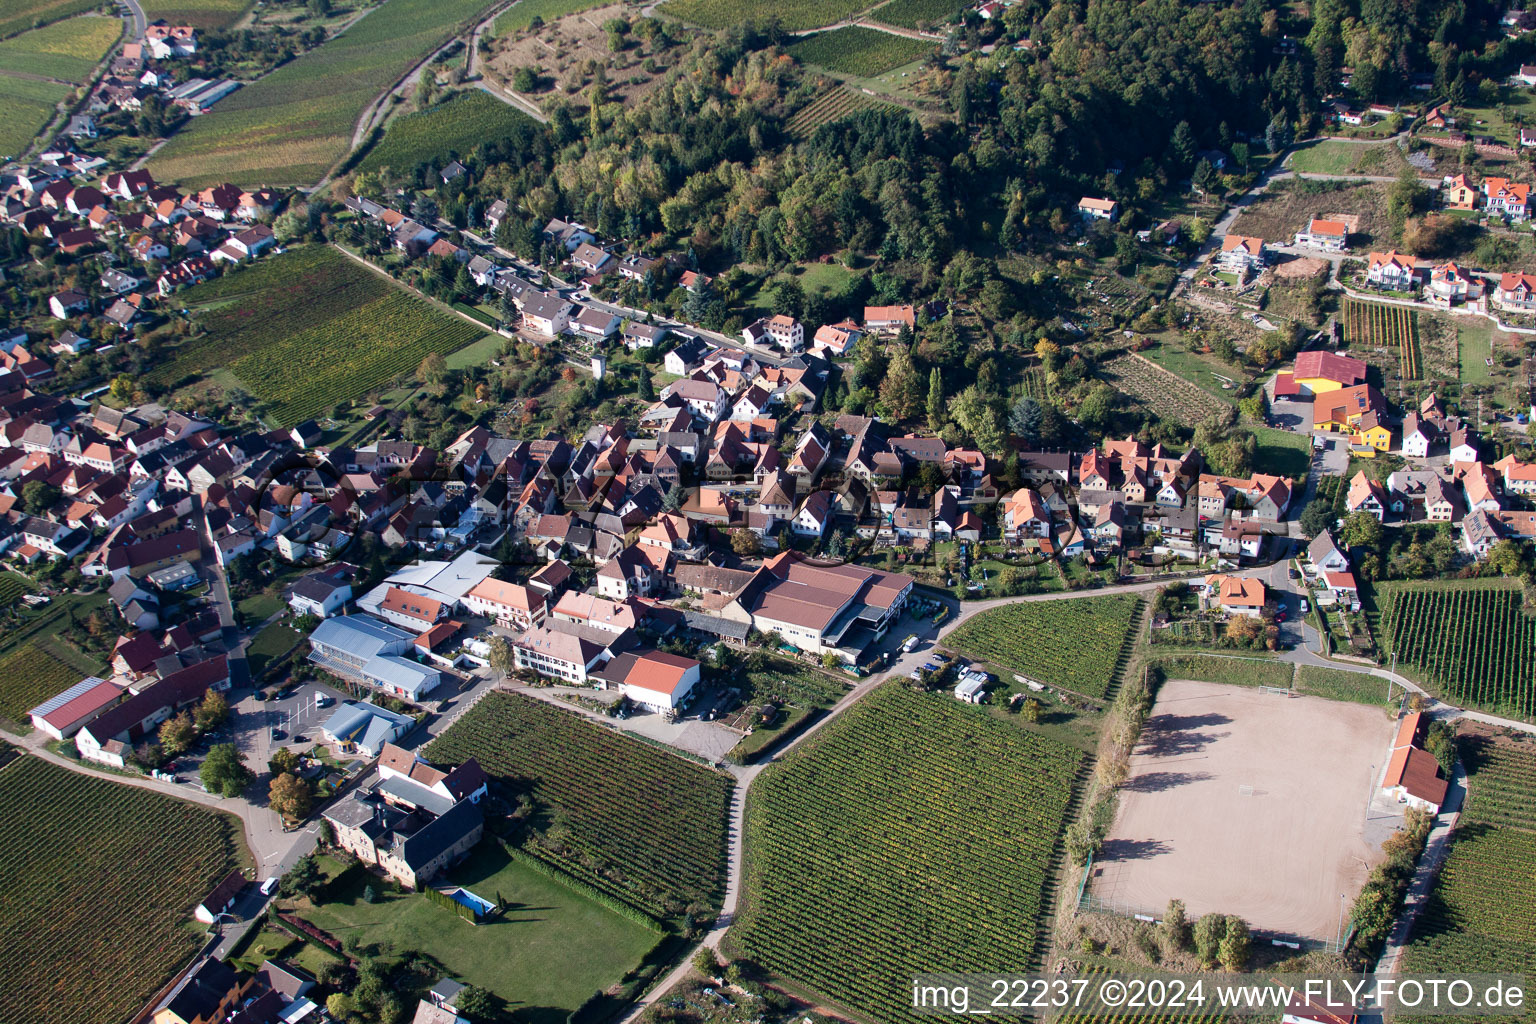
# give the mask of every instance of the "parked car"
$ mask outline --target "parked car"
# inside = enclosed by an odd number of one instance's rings
[[[1300,612],[1304,614],[1309,612],[1310,608],[1308,600],[1305,598],[1300,598],[1299,607]]]
[[[317,693],[315,701],[316,707],[329,707],[333,702],[333,698],[323,693]]]
[[[264,896],[270,896],[279,884],[280,880],[278,876],[270,876],[260,885],[260,893]]]

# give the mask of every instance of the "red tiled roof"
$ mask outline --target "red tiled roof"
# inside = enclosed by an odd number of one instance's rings
[[[1394,751],[1383,783],[1386,788],[1401,786],[1410,796],[1438,805],[1444,801],[1448,786],[1447,780],[1442,777],[1439,763],[1431,754],[1417,747],[1405,746]]]
[[[1331,380],[1350,387],[1366,380],[1367,364],[1360,360],[1327,351],[1303,351],[1296,356],[1294,376],[1298,379],[1317,378]]]

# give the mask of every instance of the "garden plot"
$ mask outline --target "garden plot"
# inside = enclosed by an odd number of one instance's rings
[[[1137,354],[1124,353],[1102,363],[1099,370],[1120,389],[1158,415],[1192,426],[1209,416],[1222,411],[1226,405],[1203,389]]]

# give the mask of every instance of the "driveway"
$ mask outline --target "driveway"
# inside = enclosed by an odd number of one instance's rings
[[[1305,487],[1300,500],[1291,503],[1290,510],[1293,525],[1307,505],[1316,495],[1318,484],[1322,476],[1333,476],[1342,478],[1347,471],[1350,457],[1345,439],[1338,436],[1323,434],[1324,448],[1313,448]]]
[[[1269,417],[1272,425],[1289,431],[1310,434],[1313,420],[1313,407],[1311,403],[1287,398],[1277,398],[1270,401]]]

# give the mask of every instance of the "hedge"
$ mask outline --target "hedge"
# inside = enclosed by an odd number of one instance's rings
[[[543,860],[520,849],[502,840],[498,840],[509,857],[551,880],[555,881],[592,900],[633,922],[658,932],[667,932],[667,927],[653,917],[574,877]]]

